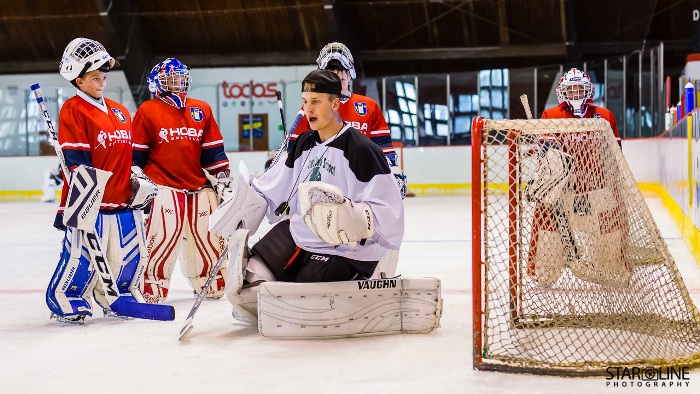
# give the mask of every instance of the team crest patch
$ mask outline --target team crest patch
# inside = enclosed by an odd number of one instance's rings
[[[201,122],[203,119],[203,111],[201,108],[197,107],[194,107],[190,108],[190,114],[193,120],[197,122]]]
[[[115,115],[122,123],[126,123],[126,118],[122,111],[120,109],[116,108],[111,108],[111,109]]]
[[[356,111],[358,115],[363,116],[367,115],[367,103],[355,103],[355,113]]]

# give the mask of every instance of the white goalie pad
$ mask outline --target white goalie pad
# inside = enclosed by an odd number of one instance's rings
[[[70,173],[68,197],[66,203],[63,220],[63,224],[70,227],[88,231],[94,230],[96,220],[104,194],[104,190],[112,172],[106,171],[83,165],[80,165]]]
[[[323,241],[336,246],[347,243],[354,248],[358,241],[371,237],[374,233],[374,218],[370,205],[363,203],[354,203],[345,197],[340,189],[333,185],[322,182],[311,181],[302,183],[299,188],[300,209],[307,227]]]
[[[428,333],[438,328],[442,312],[441,283],[438,278],[393,278],[387,279],[318,283],[265,282],[258,286],[258,327],[261,334],[270,337],[294,339],[299,338],[338,338],[405,333]]]
[[[224,200],[215,211],[211,213],[209,225],[209,230],[216,232],[223,237],[227,237],[231,235],[240,227],[250,230],[251,235],[255,233],[265,216],[267,208],[267,201],[257,193],[250,185],[250,176],[246,165],[241,161],[239,164],[239,176],[237,182],[237,186],[228,199]]]

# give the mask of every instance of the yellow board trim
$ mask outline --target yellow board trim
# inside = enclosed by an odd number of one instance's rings
[[[662,202],[675,222],[682,236],[688,245],[697,265],[700,266],[700,231],[692,222],[690,218],[686,216],[682,209],[669,193],[659,184],[649,184],[641,183],[637,185],[644,192],[650,192],[659,196]]]

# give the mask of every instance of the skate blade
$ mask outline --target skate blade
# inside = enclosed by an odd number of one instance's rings
[[[51,312],[50,319],[54,319],[54,318],[60,323],[70,325],[84,325],[85,315],[78,315],[73,318],[69,318],[57,315]]]

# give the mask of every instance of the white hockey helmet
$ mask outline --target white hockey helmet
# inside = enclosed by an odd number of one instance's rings
[[[583,117],[586,112],[588,104],[592,103],[594,92],[594,86],[588,74],[575,68],[573,68],[560,78],[559,85],[556,90],[559,103],[565,102],[572,112],[574,116]]]
[[[326,69],[329,64],[332,60],[337,60],[344,69],[348,70],[352,79],[356,79],[356,74],[354,66],[354,60],[350,51],[344,44],[337,42],[332,42],[324,46],[320,52],[319,56],[316,61],[319,69]]]
[[[114,58],[107,52],[103,45],[96,41],[85,38],[76,38],[69,43],[65,49],[59,67],[60,74],[67,80],[74,84],[75,79],[83,77],[88,72],[100,69],[108,70],[115,66],[116,62]]]

